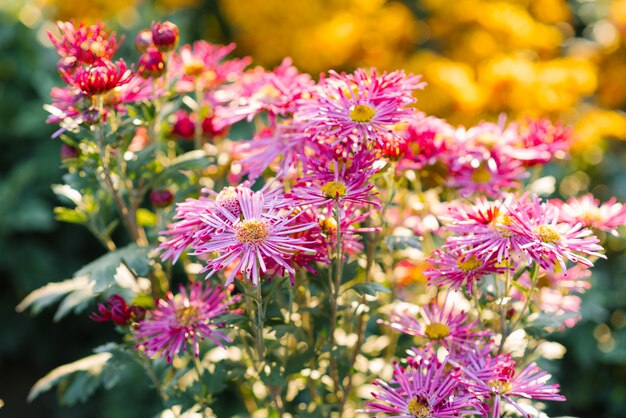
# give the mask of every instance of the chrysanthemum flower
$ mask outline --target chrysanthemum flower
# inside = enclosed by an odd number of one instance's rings
[[[606,258],[600,251],[604,250],[599,244],[598,238],[594,236],[591,230],[583,227],[581,223],[573,224],[559,221],[559,208],[548,202],[543,202],[536,195],[530,200],[519,202],[510,210],[510,215],[517,220],[511,224],[511,230],[517,233],[526,235],[532,238],[531,244],[525,246],[525,250],[538,264],[547,269],[552,269],[557,262],[562,270],[566,270],[565,260],[590,266],[594,265],[586,256]]]
[[[431,268],[424,272],[424,275],[428,277],[429,283],[434,286],[444,286],[449,285],[451,289],[458,290],[465,284],[469,293],[473,293],[475,284],[480,281],[482,277],[492,274],[501,274],[506,272],[507,268],[501,266],[496,257],[489,254],[485,255],[484,258],[479,258],[470,251],[465,251],[460,248],[455,248],[449,244],[449,248],[442,250],[435,250],[432,255],[427,261],[431,264]]]
[[[388,321],[383,322],[395,330],[405,334],[421,337],[429,341],[425,347],[431,347],[439,343],[451,353],[472,349],[479,341],[490,335],[489,330],[479,330],[479,320],[472,320],[466,312],[455,309],[453,305],[448,303],[447,296],[440,303],[436,300],[422,307],[411,306],[407,304],[402,304],[393,312],[389,316]],[[415,314],[419,311],[419,317]]]
[[[65,71],[61,72],[65,82],[71,86],[79,89],[84,93],[88,95],[96,95],[105,93],[130,82],[133,77],[132,71],[128,70],[125,63],[121,58],[117,63],[104,59],[100,59],[86,67],[79,67],[72,73]]]
[[[243,184],[235,187],[228,186],[218,193],[208,189],[203,189],[202,192],[213,197],[201,196],[197,199],[190,198],[183,202],[177,204],[177,209],[174,219],[181,219],[169,226],[168,230],[160,234],[169,238],[158,247],[163,251],[161,258],[165,260],[172,259],[174,264],[183,252],[190,247],[194,248],[210,239],[215,232],[214,226],[203,219],[206,214],[213,214],[225,220],[224,211],[229,213],[234,217],[239,217],[242,211],[238,196],[238,191],[253,192]],[[279,189],[270,183],[256,194],[263,196],[265,208],[271,207],[281,207],[287,202],[279,196]]]
[[[563,396],[558,394],[559,390],[559,384],[546,384],[552,376],[546,372],[541,370],[535,363],[531,363],[518,373],[516,371],[516,362],[510,359],[510,355],[498,355],[494,357],[483,352],[477,353],[468,353],[464,360],[462,369],[464,377],[464,383],[470,391],[476,395],[489,399],[493,398],[493,406],[491,412],[491,418],[500,418],[502,414],[502,401],[506,402],[511,405],[527,418],[531,417],[518,403],[515,398],[561,401],[566,400]]]
[[[569,199],[564,203],[559,200],[550,201],[550,203],[558,206],[560,220],[573,224],[579,223],[588,228],[592,228],[608,232],[617,237],[617,229],[621,226],[626,225],[626,206],[612,198],[608,201],[600,204],[599,200],[595,198],[590,193],[580,197],[573,197]]]
[[[60,38],[55,37],[51,32],[47,32],[48,37],[62,58],[59,64],[59,69],[66,71],[70,70],[83,64],[92,64],[99,60],[111,60],[113,57],[118,47],[115,33],[110,34],[104,30],[104,25],[101,23],[87,26],[83,23],[79,23],[77,27],[73,22],[57,22],[61,34]]]
[[[180,48],[180,52],[172,55],[171,60],[168,64],[168,68],[171,73],[172,78],[176,79],[175,89],[179,92],[185,93],[194,92],[196,83],[200,85],[203,90],[212,90],[226,81],[230,81],[239,76],[250,62],[250,58],[224,60],[226,56],[236,48],[235,44],[230,44],[226,46],[216,45],[203,41],[197,41],[190,45],[185,45]]]
[[[229,307],[240,299],[238,295],[226,301],[227,292],[223,290],[221,286],[211,287],[200,282],[191,284],[189,293],[181,285],[179,294],[175,296],[169,291],[164,299],[159,300],[156,308],[148,313],[145,319],[139,323],[133,335],[134,339],[138,341],[136,348],[144,351],[147,356],[151,357],[157,354],[167,358],[168,363],[179,353],[186,350],[190,343],[195,356],[199,357],[199,342],[207,338],[223,348],[223,342],[232,342],[223,332],[217,330],[224,325],[214,322],[214,319],[229,312]]]
[[[529,120],[524,124],[514,123],[510,128],[515,130],[517,134],[515,139],[506,148],[505,152],[512,157],[521,161],[526,166],[533,166],[539,164],[544,164],[555,158],[564,158],[572,143],[572,130],[559,124],[552,124],[548,119],[540,119],[538,120]]]
[[[532,241],[532,233],[522,228],[513,229],[512,226],[519,220],[510,213],[514,202],[524,201],[527,197],[523,196],[517,198],[511,194],[505,197],[494,201],[490,201],[484,198],[477,198],[472,205],[463,205],[451,207],[447,217],[449,222],[448,229],[458,234],[449,238],[443,248],[447,251],[462,250],[465,255],[465,262],[473,257],[477,260],[485,260],[493,257],[500,263],[515,254],[530,261],[525,249]]]
[[[388,417],[405,418],[451,418],[465,415],[482,414],[483,409],[480,405],[480,401],[471,394],[461,390],[459,378],[460,374],[459,370],[451,366],[446,359],[441,363],[433,356],[417,358],[409,357],[407,368],[394,363],[394,373],[393,380],[389,383],[379,380],[373,383],[377,388],[378,392],[371,392],[376,402],[369,402],[365,404],[368,409],[364,411],[371,414],[386,413]]]
[[[305,130],[314,137],[321,136],[335,136],[338,142],[356,132],[364,143],[375,141],[382,143],[381,135],[391,132],[392,125],[415,118],[415,110],[406,107],[415,102],[412,91],[423,88],[424,83],[420,82],[420,76],[406,75],[402,71],[386,72],[379,76],[373,68],[369,73],[363,69],[358,69],[352,75],[339,74],[330,70],[330,77],[320,82],[314,98],[302,105],[295,115],[296,121],[302,122]]]
[[[217,253],[217,257],[208,261],[202,272],[209,272],[207,278],[231,265],[235,266],[229,275],[226,284],[230,284],[240,272],[245,278],[251,280],[256,287],[260,284],[261,275],[268,270],[266,260],[270,259],[289,273],[292,280],[295,272],[291,262],[294,251],[313,252],[308,240],[301,238],[294,238],[293,235],[311,228],[316,224],[297,222],[300,215],[294,214],[295,208],[289,210],[271,205],[266,210],[263,194],[245,190],[236,190],[236,196],[242,213],[236,217],[230,210],[215,204],[215,211],[202,215],[202,221],[215,231],[210,238],[194,245],[194,255],[206,255]]]

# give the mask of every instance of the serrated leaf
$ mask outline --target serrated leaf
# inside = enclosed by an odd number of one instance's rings
[[[74,292],[78,292],[82,294],[91,293],[91,297],[96,296],[92,290],[93,285],[91,284],[86,276],[78,276],[71,279],[65,280],[61,282],[54,283],[50,283],[30,293],[16,308],[17,312],[22,312],[30,308],[33,314],[37,314],[47,307],[55,303],[65,296]],[[71,306],[71,302],[68,302],[68,309],[77,307],[77,305]],[[55,320],[59,314],[61,318],[64,314],[56,313]]]
[[[143,276],[148,274],[149,270],[148,247],[140,247],[135,244],[131,244],[127,246],[108,253],[93,261],[85,266],[75,273],[76,276],[87,276],[91,282],[95,283],[93,289],[96,292],[102,292],[115,283],[114,276],[118,267],[123,263],[129,268],[135,271],[136,275]]]
[[[541,312],[543,313],[536,314],[531,317],[524,328],[527,334],[536,338],[545,338],[553,329],[561,328],[566,320],[578,317],[580,314],[576,312],[565,313],[561,315],[557,315]]]
[[[365,294],[373,296],[376,296],[377,293],[391,293],[391,291],[386,287],[378,283],[374,283],[368,282],[370,283],[363,283],[357,284],[349,288],[348,290],[353,290],[360,294]]]
[[[90,380],[98,378],[104,366],[110,360],[112,355],[109,351],[95,354],[65,365],[55,368],[45,376],[37,381],[29,393],[27,400],[30,402],[43,393],[49,390],[54,386],[58,384],[64,379],[72,375],[83,371],[87,375],[76,382],[78,385],[70,383],[65,386],[65,393],[69,391],[72,397],[67,401],[80,400],[84,400],[84,395],[88,396],[96,389],[92,387]],[[81,391],[79,387],[84,387],[86,391]]]

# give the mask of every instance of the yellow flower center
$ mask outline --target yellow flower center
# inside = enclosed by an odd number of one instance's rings
[[[512,221],[511,217],[505,214],[500,214],[491,221],[491,225],[499,232],[501,236],[506,237],[510,237],[514,234],[509,230],[505,228],[505,227],[510,225]]]
[[[548,243],[555,244],[559,242],[561,238],[560,234],[556,228],[550,225],[541,225],[534,228],[534,231],[538,234],[540,238],[543,242]]]
[[[341,197],[345,197],[347,193],[347,189],[346,185],[341,182],[337,181],[331,181],[326,183],[322,186],[320,190],[329,198],[335,199]]]
[[[500,380],[492,380],[488,381],[488,386],[490,386],[494,392],[501,394],[509,392],[512,388],[512,386],[509,382]]]
[[[425,333],[429,339],[434,340],[438,340],[442,339],[446,337],[451,333],[449,327],[442,323],[436,322],[432,322],[425,327]]]
[[[176,318],[181,326],[189,326],[198,321],[200,314],[200,309],[196,306],[185,306],[178,309],[175,314]]]
[[[491,173],[485,164],[481,164],[480,166],[473,171],[471,175],[471,179],[476,183],[481,184],[486,184],[490,182],[492,178]]]
[[[184,64],[183,68],[186,75],[193,76],[199,75],[204,71],[206,66],[205,65],[203,61],[198,59],[193,59],[188,62],[184,63]]]
[[[266,222],[262,220],[253,219],[251,220],[246,220],[237,226],[236,231],[236,238],[242,243],[248,243],[254,245],[259,245],[264,243],[269,236],[269,228]]]
[[[483,263],[483,262],[479,260],[474,256],[473,256],[469,258],[465,260],[464,261],[463,257],[459,258],[457,261],[458,268],[465,272],[470,272],[475,270],[484,264]]]
[[[500,137],[492,133],[483,133],[477,137],[477,142],[485,146],[490,149],[492,148],[500,142]]]
[[[410,400],[407,406],[408,411],[413,417],[418,418],[431,418],[431,412],[429,407],[416,397]]]
[[[319,222],[319,224],[323,231],[326,232],[332,231],[336,230],[337,226],[337,224],[336,220],[332,217],[323,217]]]
[[[366,105],[355,105],[350,112],[350,117],[354,122],[361,123],[365,123],[370,121],[374,117],[376,113],[375,109],[370,106]]]

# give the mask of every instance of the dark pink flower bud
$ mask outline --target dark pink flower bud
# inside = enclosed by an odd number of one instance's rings
[[[65,160],[77,158],[80,154],[80,153],[79,149],[70,145],[63,143],[61,147],[60,153],[62,161],[63,160]]]
[[[90,319],[99,322],[106,322],[111,321],[120,326],[127,325],[131,319],[136,319],[143,316],[143,309],[136,307],[129,307],[121,296],[116,293],[107,300],[108,307],[101,303],[98,304],[98,311],[91,314]]]
[[[163,208],[167,207],[171,205],[174,199],[173,195],[170,191],[166,189],[160,190],[154,190],[150,193],[149,198],[151,202],[155,207],[159,208]]]
[[[143,53],[147,51],[149,48],[154,46],[151,29],[144,29],[139,32],[135,38],[135,46],[138,51]]]
[[[162,22],[163,23],[158,22],[152,25],[151,30],[153,43],[160,51],[165,52],[172,51],[177,45],[179,38],[179,31],[177,25],[168,21]]]
[[[146,78],[152,77],[157,78],[164,74],[166,69],[165,58],[164,54],[154,47],[150,47],[140,58],[138,65],[138,72],[141,77]]]
[[[214,137],[223,134],[225,130],[225,128],[216,128],[215,123],[215,119],[212,117],[205,117],[202,123],[202,128],[203,134],[208,136],[210,137]]]
[[[176,112],[175,117],[176,118],[172,129],[172,133],[182,138],[189,139],[194,137],[195,128],[195,124],[188,113],[183,110]]]

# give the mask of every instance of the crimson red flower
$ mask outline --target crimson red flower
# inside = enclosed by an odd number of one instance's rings
[[[140,58],[138,64],[138,72],[141,77],[146,78],[152,77],[157,78],[164,74],[166,67],[165,56],[156,48],[150,46]]]
[[[111,321],[120,326],[126,325],[133,319],[139,319],[143,318],[144,313],[141,308],[134,306],[128,306],[123,298],[119,294],[115,294],[109,298],[107,302],[109,306],[108,307],[101,303],[98,304],[98,311],[91,314],[89,318],[97,322],[106,322]]]
[[[125,62],[121,59],[115,63],[106,59],[102,59],[86,67],[78,67],[74,73],[63,71],[62,75],[64,79],[70,86],[78,88],[84,93],[88,95],[96,95],[105,93],[115,88],[129,83],[133,77],[131,70],[127,69]]]

